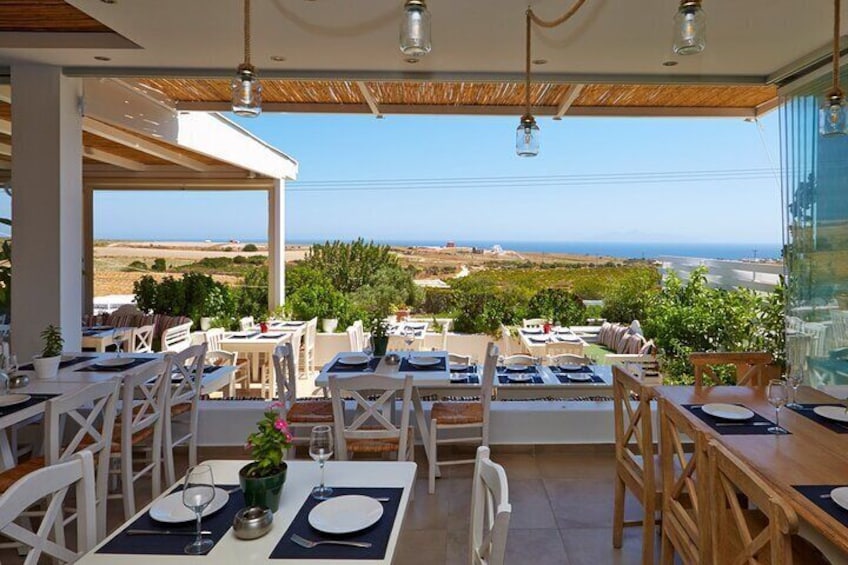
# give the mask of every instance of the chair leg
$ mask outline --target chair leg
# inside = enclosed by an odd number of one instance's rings
[[[642,549],[643,563],[653,563],[655,558],[654,553],[656,517],[655,498],[649,493],[645,493],[646,499],[643,505],[644,510],[644,514],[642,526]]]
[[[625,483],[617,474],[615,478],[614,503],[613,526],[613,548],[621,548],[623,543],[624,512],[625,494]]]
[[[661,560],[661,565],[673,565],[674,561],[674,548],[670,538],[665,530],[662,535]]]
[[[135,502],[133,476],[132,461],[132,453],[130,448],[127,453],[121,453],[121,483],[124,512],[124,519],[128,520],[135,515]]]
[[[437,422],[435,419],[431,419],[430,423],[429,444],[429,457],[428,490],[429,494],[433,494],[435,491],[435,483],[437,468]]]

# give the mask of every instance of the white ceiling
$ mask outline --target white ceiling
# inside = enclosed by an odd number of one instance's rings
[[[576,17],[559,28],[535,33],[533,57],[548,59],[549,63],[534,70],[540,74],[605,76],[622,81],[630,76],[685,75],[705,78],[733,76],[735,80],[759,80],[830,42],[832,4],[830,0],[703,0],[707,19],[707,49],[697,56],[675,57],[671,54],[672,20],[678,0],[589,0]],[[427,0],[433,16],[433,52],[416,65],[405,63],[398,47],[398,29],[402,0],[254,0],[253,60],[264,76],[297,76],[313,70],[322,75],[352,76],[358,73],[396,74],[401,73],[520,74],[523,70],[524,0]],[[228,75],[241,59],[241,0],[119,0],[113,5],[97,0],[67,0],[138,45],[140,49],[62,49],[32,48],[33,41],[21,40],[19,48],[0,47],[0,65],[25,61],[91,69],[104,68],[104,74],[126,74],[126,69],[139,69],[139,74],[173,74],[166,69],[191,69],[191,73]],[[554,18],[570,6],[571,0],[537,0],[530,2],[542,18]],[[680,62],[675,68],[660,65],[671,58]],[[271,55],[285,55],[286,62],[271,62]],[[111,56],[111,62],[97,62],[93,56]]]

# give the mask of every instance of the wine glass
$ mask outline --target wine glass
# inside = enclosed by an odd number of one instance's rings
[[[19,369],[18,361],[16,355],[13,354],[8,357],[8,366],[7,370],[10,376],[11,376],[17,373]]]
[[[333,439],[332,430],[329,425],[320,425],[313,428],[311,432],[309,452],[311,457],[319,463],[321,471],[321,479],[320,486],[317,486],[312,489],[312,496],[316,499],[321,500],[325,500],[331,497],[333,492],[333,488],[325,486],[324,475],[325,462],[333,455]]]
[[[124,333],[115,333],[113,336],[113,342],[116,348],[116,358],[121,358],[122,349],[125,339]]]
[[[767,392],[768,402],[775,407],[776,417],[776,425],[768,428],[767,431],[772,434],[782,434],[786,432],[780,426],[779,419],[780,409],[786,404],[788,395],[786,383],[783,379],[773,379],[768,382]]]
[[[409,326],[406,326],[403,331],[404,340],[407,346],[407,347],[411,349],[416,337],[415,329]]]
[[[800,409],[804,408],[801,404],[797,402],[797,395],[798,389],[802,383],[804,378],[802,367],[796,364],[788,364],[786,372],[786,381],[792,390],[791,401],[786,404],[787,408]]]
[[[215,494],[214,481],[211,468],[207,465],[197,465],[189,469],[185,477],[182,498],[183,504],[195,513],[197,532],[195,540],[184,548],[185,554],[198,555],[204,554],[210,550],[215,543],[210,539],[202,538],[201,522],[203,510],[213,501]]]

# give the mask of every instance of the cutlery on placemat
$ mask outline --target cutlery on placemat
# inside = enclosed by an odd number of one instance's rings
[[[188,536],[196,536],[197,534],[196,530],[160,530],[138,529],[128,529],[125,534],[132,536],[135,535],[165,535]],[[201,531],[201,535],[212,536],[212,531]]]
[[[368,542],[361,542],[337,540],[328,540],[312,541],[295,534],[294,533],[291,537],[292,542],[305,548],[309,548],[310,549],[320,545],[336,545],[360,548],[368,548],[372,547],[372,543]]]
[[[721,422],[714,424],[717,426],[771,426],[774,425],[770,422],[755,422],[751,423],[747,422]]]

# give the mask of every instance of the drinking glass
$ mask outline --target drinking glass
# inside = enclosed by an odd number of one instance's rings
[[[767,393],[768,401],[775,408],[776,416],[776,425],[768,428],[767,431],[772,434],[782,434],[786,432],[780,426],[779,419],[780,409],[786,404],[788,395],[786,383],[783,379],[773,379],[768,382]]]
[[[18,361],[16,355],[10,355],[8,362],[8,371],[9,375],[13,375],[18,372],[19,366]]]
[[[403,329],[404,340],[407,346],[411,348],[415,340],[416,335],[415,329],[408,326]]]
[[[113,342],[116,347],[116,359],[121,357],[123,342],[124,343],[124,334],[115,334],[113,337]]]
[[[802,383],[804,378],[802,367],[796,364],[788,364],[786,371],[786,381],[792,390],[791,401],[785,405],[789,408],[800,409],[804,406],[797,402],[797,395],[798,389]]]
[[[370,339],[365,341],[362,351],[365,355],[371,358],[374,349],[373,348],[372,342],[373,338]]]
[[[195,540],[184,548],[185,554],[197,555],[204,554],[210,550],[215,543],[210,539],[204,539],[202,535],[201,522],[203,510],[213,501],[215,494],[214,481],[211,468],[207,465],[197,465],[189,469],[185,477],[182,498],[183,504],[195,513],[197,532]]]
[[[325,486],[324,473],[325,463],[333,455],[333,439],[332,430],[329,425],[320,425],[313,428],[311,434],[309,452],[311,457],[319,463],[321,471],[321,479],[320,486],[317,486],[312,489],[312,496],[316,499],[321,500],[325,500],[331,497],[333,492],[332,488]]]

